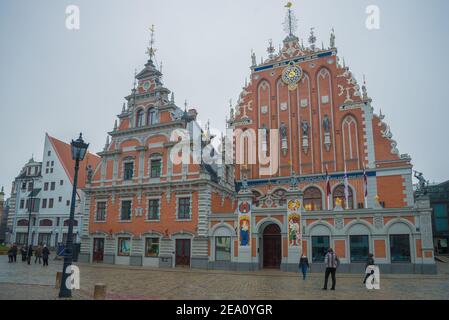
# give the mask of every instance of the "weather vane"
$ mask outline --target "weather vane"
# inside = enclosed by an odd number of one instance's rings
[[[154,56],[156,51],[157,50],[153,48],[154,42],[154,33],[155,29],[153,24],[149,29],[151,33],[151,38],[149,43],[151,47],[147,48],[147,52],[145,52],[149,55],[150,59],[151,60]]]
[[[294,14],[291,9],[292,5],[293,6],[292,2],[288,2],[285,6],[288,9],[284,24],[284,31],[290,35],[288,36],[294,36],[294,34],[297,28],[297,20]]]

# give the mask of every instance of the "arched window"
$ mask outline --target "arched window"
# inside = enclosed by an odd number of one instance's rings
[[[308,187],[304,192],[303,197],[303,201],[304,207],[307,211],[311,211],[322,210],[322,194],[320,190],[316,187]]]
[[[156,124],[158,123],[158,119],[157,110],[154,108],[150,108],[148,111],[147,120],[147,124],[150,125]]]
[[[357,123],[353,116],[347,116],[343,121],[342,125],[342,129],[343,149],[344,158],[349,160],[352,159],[358,159],[358,138]]]
[[[136,118],[136,127],[140,127],[143,126],[144,115],[144,111],[141,109],[137,111]]]
[[[340,199],[342,208],[344,209],[348,208],[346,206],[346,199],[344,189],[345,189],[344,185],[338,185],[333,191],[332,197],[333,199],[333,207],[337,206],[336,205],[337,199]],[[348,189],[348,206],[349,210],[354,208],[353,198],[353,194],[352,190],[349,186]]]
[[[64,221],[64,226],[67,227],[69,226],[69,219],[68,219]],[[76,220],[74,220],[73,226],[78,226],[78,221]]]

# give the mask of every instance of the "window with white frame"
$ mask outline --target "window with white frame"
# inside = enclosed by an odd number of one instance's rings
[[[148,212],[147,219],[150,220],[159,220],[160,216],[160,200],[158,199],[149,199],[148,204]]]
[[[121,204],[120,221],[129,221],[131,220],[132,210],[132,201],[130,200],[123,200],[122,199]]]
[[[188,195],[188,197],[179,197],[178,199],[177,212],[177,219],[182,220],[187,220],[191,219],[191,199]]]
[[[134,161],[130,160],[124,160],[123,163],[123,180],[132,180],[133,176],[134,168]]]
[[[150,237],[152,238],[146,238],[145,243],[145,257],[158,257],[159,255],[159,238],[155,237]]]
[[[161,174],[162,164],[162,160],[159,158],[153,158],[155,159],[150,159],[150,178],[160,178]]]
[[[95,221],[99,222],[103,222],[106,221],[106,201],[98,201],[97,204],[96,210]]]

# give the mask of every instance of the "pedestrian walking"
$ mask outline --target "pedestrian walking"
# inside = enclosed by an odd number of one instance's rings
[[[35,251],[35,264],[36,264],[38,260],[40,265],[41,264],[42,252],[42,246],[40,245],[39,244]]]
[[[8,250],[8,263],[12,263],[13,261],[13,250],[12,245]]]
[[[309,262],[307,256],[303,254],[300,259],[299,263],[299,267],[303,275],[303,280],[306,280],[306,276],[307,272],[310,267]]]
[[[28,261],[27,260],[27,250],[25,245],[22,245],[20,252],[21,251],[22,262]]]
[[[371,252],[368,256],[367,262],[365,268],[365,277],[363,281],[363,284],[366,284],[366,282],[369,276],[374,273],[374,270],[372,270],[368,272],[368,267],[370,266],[374,266],[375,264],[374,260],[374,256]]]
[[[33,254],[33,247],[31,244],[28,246],[27,253],[27,263],[29,266],[31,262],[31,258]]]
[[[334,252],[332,248],[329,248],[327,253],[325,257],[325,265],[326,269],[325,274],[325,280],[323,290],[327,290],[328,280],[330,274],[332,278],[332,285],[331,290],[335,290],[336,282],[336,271],[340,263],[339,259],[335,253]]]
[[[12,247],[12,252],[13,262],[17,262],[17,253],[18,249],[16,244],[14,243]]]
[[[47,246],[44,244],[42,251],[43,264],[44,268],[46,266],[48,266],[48,261],[50,253],[50,252]]]

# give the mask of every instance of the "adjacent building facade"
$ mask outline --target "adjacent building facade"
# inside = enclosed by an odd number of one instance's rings
[[[73,182],[74,166],[71,156],[70,145],[63,142],[46,134],[45,138],[42,162],[37,162],[32,158],[23,168],[12,184],[10,203],[10,212],[8,216],[8,227],[7,242],[26,245],[30,236],[32,245],[46,244],[50,247],[55,247],[61,242],[65,242],[68,230],[68,221]],[[74,242],[80,242],[80,234],[79,227],[82,221],[81,209],[84,201],[84,192],[80,189],[78,190],[75,216],[74,233],[76,237]],[[82,188],[85,184],[87,172],[86,166],[96,167],[99,158],[95,155],[88,154],[80,166],[78,186]],[[31,226],[27,225],[31,214]]]
[[[5,243],[6,239],[7,221],[8,214],[9,210],[9,201],[5,198],[4,187],[2,187],[0,191],[0,244]]]
[[[213,138],[207,129],[198,128],[196,110],[177,107],[169,90],[163,86],[160,72],[153,63],[154,50],[149,48],[150,58],[144,68],[136,77],[137,84],[128,96],[113,130],[109,134],[92,179],[85,187],[86,200],[82,220],[82,241],[80,261],[167,267],[184,266],[215,269],[252,270],[267,268],[296,271],[300,255],[304,252],[319,271],[327,248],[333,247],[341,260],[342,272],[361,272],[370,252],[383,272],[435,273],[436,269],[433,253],[432,219],[429,198],[422,195],[415,200],[413,195],[411,158],[406,154],[400,154],[384,115],[375,113],[365,85],[360,86],[348,67],[340,62],[335,44],[335,34],[331,33],[329,46],[318,48],[312,28],[308,46],[304,46],[294,33],[292,12],[289,7],[286,22],[288,34],[277,53],[271,42],[267,50],[269,57],[258,64],[253,52],[250,79],[244,86],[236,106],[231,106],[227,137],[221,140],[228,154],[216,158],[232,162],[226,164],[197,162],[188,151],[207,146]],[[210,146],[200,153],[214,155],[216,150]],[[181,132],[188,133],[189,140],[179,139]],[[183,157],[190,161],[178,163],[173,159]],[[195,132],[199,132],[201,143],[195,142]]]
[[[448,245],[449,239],[449,181],[441,183],[432,185],[427,187],[427,191],[430,198],[430,203],[433,210],[432,215],[432,219],[435,254],[440,255],[449,255],[449,249]]]

